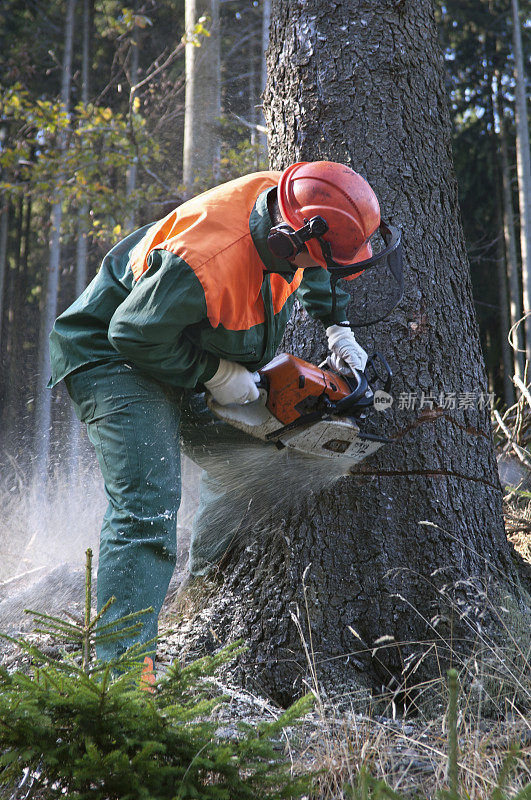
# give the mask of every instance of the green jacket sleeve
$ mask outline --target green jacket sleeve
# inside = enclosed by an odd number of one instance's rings
[[[211,378],[219,367],[219,358],[197,347],[187,336],[186,328],[207,318],[206,301],[202,287],[194,272],[181,258],[167,251],[157,250],[150,253],[148,269],[133,287],[127,298],[117,307],[109,324],[108,339],[115,349],[133,364],[156,379],[175,386],[190,388]]]
[[[311,316],[323,322],[327,326],[347,320],[347,309],[350,298],[349,294],[336,286],[336,307],[335,312],[332,316],[332,293],[329,273],[322,267],[312,267],[304,269],[303,278],[296,293],[303,306]]]

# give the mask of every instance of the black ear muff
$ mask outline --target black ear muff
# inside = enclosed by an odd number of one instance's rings
[[[268,236],[267,243],[268,247],[272,254],[278,258],[288,259],[295,256],[304,249],[304,244],[297,241],[294,229],[286,223],[282,223],[272,227]]]
[[[271,228],[267,242],[269,248],[273,255],[280,258],[289,259],[304,251],[306,247],[305,243],[311,239],[323,236],[329,229],[326,220],[319,216],[315,216],[309,220],[305,219],[305,225],[296,231],[288,223],[283,223]]]

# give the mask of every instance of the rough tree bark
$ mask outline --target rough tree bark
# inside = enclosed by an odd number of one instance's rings
[[[443,65],[430,1],[364,0],[276,0],[273,5],[266,103],[272,164],[276,169],[298,160],[332,159],[348,164],[368,178],[380,200],[384,217],[404,231],[406,296],[389,320],[358,334],[365,349],[385,352],[395,371],[393,412],[381,416],[381,429],[397,439],[324,492],[299,496],[270,521],[270,530],[237,545],[220,572],[221,584],[187,626],[185,640],[202,651],[242,636],[248,648],[235,673],[242,682],[286,704],[302,689],[308,662],[293,615],[297,615],[310,647],[318,682],[332,692],[370,691],[438,678],[450,659],[463,659],[478,639],[497,634],[496,614],[483,595],[486,588],[495,603],[508,591],[525,614],[516,562],[504,534],[501,491],[492,444],[489,410],[481,400],[487,392],[451,158],[450,121],[443,85]],[[322,329],[299,309],[290,323],[283,347],[314,363],[320,361],[326,348]]]

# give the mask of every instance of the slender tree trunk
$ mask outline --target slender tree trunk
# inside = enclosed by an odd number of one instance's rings
[[[263,0],[262,17],[262,33],[261,52],[262,56],[261,83],[261,88],[262,98],[266,88],[267,78],[267,64],[265,55],[268,47],[269,39],[269,33],[271,13],[271,0]],[[263,148],[265,154],[268,154],[267,133],[260,133],[260,142]]]
[[[501,170],[503,198],[503,213],[505,246],[509,286],[510,314],[511,327],[513,331],[512,340],[514,344],[514,356],[515,374],[522,381],[524,376],[524,358],[525,354],[524,335],[524,325],[518,324],[522,317],[521,283],[518,271],[518,267],[511,180],[511,176],[508,157],[507,138],[503,108],[499,99],[499,84],[498,82],[497,105],[497,112],[499,128],[499,149],[501,160],[500,166]]]
[[[387,356],[395,371],[393,410],[387,415],[375,413],[378,428],[396,439],[326,491],[311,492],[311,467],[302,476],[292,475],[289,497],[281,513],[273,510],[268,531],[253,522],[251,504],[248,523],[221,573],[223,586],[208,599],[185,635],[190,647],[212,648],[242,636],[247,649],[234,674],[243,682],[285,704],[304,688],[309,659],[319,683],[331,692],[353,692],[354,701],[365,692],[436,680],[452,660],[464,664],[476,638],[500,634],[494,607],[485,600],[485,586],[496,604],[509,586],[524,612],[514,560],[504,532],[501,492],[492,442],[485,372],[472,300],[471,285],[451,157],[450,123],[432,4],[426,0],[410,3],[364,0],[335,1],[333,14],[324,0],[274,0],[268,64],[270,72],[265,108],[269,123],[272,164],[277,169],[299,160],[330,159],[346,163],[367,177],[379,197],[384,218],[404,230],[406,295],[390,319],[359,334],[360,343],[370,351],[379,350]],[[327,349],[323,329],[299,309],[289,325],[283,347],[317,364]],[[308,653],[301,643],[301,630],[308,645]]]
[[[139,56],[139,47],[138,38],[141,32],[135,31],[135,39],[132,41],[131,48],[130,81],[132,88],[138,83]],[[126,197],[129,199],[136,189],[137,173],[137,159],[136,155],[129,165],[127,170],[126,181]],[[125,225],[127,232],[131,232],[135,227],[135,215],[132,211],[125,220]],[[130,99],[130,114],[135,115],[134,107],[135,93],[132,89]]]
[[[19,220],[17,226],[17,253],[13,278],[11,309],[11,322],[9,334],[9,366],[7,374],[6,399],[6,423],[11,435],[17,437],[25,435],[20,426],[20,422],[23,418],[22,405],[26,401],[25,392],[28,377],[26,373],[26,354],[25,345],[31,327],[27,325],[27,297],[29,278],[28,274],[31,239],[31,226],[32,204],[31,195],[25,202],[21,197],[19,205]]]
[[[488,83],[492,88],[489,98],[490,139],[496,189],[496,220],[497,224],[496,247],[496,260],[499,294],[499,324],[503,377],[504,403],[508,407],[514,403],[515,395],[512,377],[514,373],[512,354],[508,339],[509,329],[509,315],[507,281],[507,269],[505,255],[502,192],[501,188],[502,180],[498,154],[498,136],[496,131],[494,79],[492,75]]]
[[[191,32],[201,16],[208,16],[211,20],[209,24],[210,37],[202,37],[200,47],[195,46],[193,42],[186,43],[186,82],[183,160],[183,180],[189,194],[213,184],[219,177],[220,149],[220,140],[217,128],[221,111],[220,98],[220,37],[219,0],[186,0],[185,22],[187,34]]]
[[[6,445],[5,417],[6,413],[5,397],[7,368],[7,330],[6,319],[8,315],[8,292],[9,276],[8,253],[8,230],[10,210],[10,202],[4,194],[2,201],[2,207],[0,213],[0,448]]]
[[[526,77],[524,64],[518,0],[512,0],[513,43],[515,66],[515,85],[516,147],[520,216],[522,273],[524,310],[526,317],[525,327],[526,333],[526,358],[531,364],[531,159],[529,139],[526,92]]]
[[[16,232],[15,237],[14,261],[10,284],[9,301],[9,314],[6,341],[5,388],[5,404],[4,423],[10,439],[15,437],[17,432],[14,425],[18,416],[19,386],[21,366],[18,359],[20,338],[24,335],[24,327],[21,323],[21,288],[23,280],[24,246],[24,198],[20,196],[14,218]]]
[[[61,175],[56,188],[54,203],[52,207],[49,247],[49,258],[40,336],[38,384],[36,402],[36,444],[35,448],[36,458],[35,473],[39,480],[44,481],[47,474],[49,461],[51,426],[52,421],[51,412],[52,393],[46,386],[50,370],[49,351],[49,335],[57,314],[61,246],[62,205]],[[73,47],[75,0],[68,0],[65,23],[65,42],[62,69],[61,102],[65,112],[69,113]],[[66,146],[65,135],[61,134],[58,142],[59,150],[64,153]]]
[[[90,91],[90,68],[91,38],[93,7],[93,0],[83,0],[82,37],[81,103],[86,107],[89,103]],[[80,208],[78,218],[79,222],[78,226],[79,230],[76,247],[76,272],[75,291],[77,296],[83,291],[87,283],[87,244],[89,217],[89,206],[85,200]]]
[[[256,48],[254,27],[252,27],[249,37],[248,47],[249,69],[249,121],[253,127],[250,130],[250,140],[252,145],[256,144],[257,136],[256,126],[258,121],[257,116],[257,110],[256,106],[257,102],[256,59]]]
[[[87,282],[88,239],[89,221],[89,205],[85,200],[79,209],[78,218],[78,228],[76,246],[75,295],[77,298],[86,287]],[[83,0],[82,37],[81,99],[84,106],[88,105],[90,94],[90,68],[91,38],[93,7],[93,0]],[[70,452],[69,462],[71,475],[74,480],[78,480],[81,435],[81,426],[72,406],[70,412],[71,419],[70,424],[70,440],[69,444]]]
[[[7,257],[8,228],[9,218],[9,202],[4,195],[0,212],[0,361],[3,361],[3,353],[2,326],[4,307],[4,296],[5,292],[7,268],[8,268]]]
[[[5,289],[2,338],[3,342],[2,365],[2,381],[0,385],[2,394],[2,430],[4,443],[11,442],[14,434],[12,425],[15,414],[12,404],[13,395],[12,382],[16,378],[15,351],[16,336],[20,333],[16,312],[18,304],[19,287],[23,256],[23,222],[24,202],[23,198],[19,196],[18,205],[13,207],[13,217],[12,221],[13,233],[10,264],[8,259]]]
[[[513,372],[513,366],[510,347],[508,341],[509,328],[508,321],[509,317],[507,283],[507,276],[503,235],[503,221],[500,206],[498,202],[497,214],[498,232],[496,247],[496,261],[499,293],[500,319],[499,329],[500,333],[503,376],[504,402],[508,408],[515,402],[514,386],[511,379]]]

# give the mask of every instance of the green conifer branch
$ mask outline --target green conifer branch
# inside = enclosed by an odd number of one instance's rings
[[[85,586],[85,604],[84,625],[82,635],[82,667],[83,671],[87,671],[90,658],[90,643],[91,625],[91,601],[92,579],[92,551],[90,547],[86,551]]]

